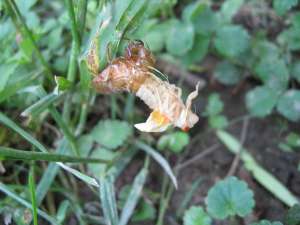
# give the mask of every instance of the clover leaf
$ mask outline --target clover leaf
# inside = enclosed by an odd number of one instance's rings
[[[255,223],[250,224],[252,225],[284,225],[280,222],[271,222],[267,220],[260,220],[262,221]]]
[[[224,219],[229,216],[233,216],[237,215],[243,217],[251,213],[255,203],[253,197],[253,193],[248,187],[246,183],[242,181],[235,177],[229,177],[224,180],[220,181],[213,186],[209,191],[206,200],[207,210],[209,214],[213,217],[217,219]]]
[[[183,222],[184,220],[184,225],[210,225],[212,222],[212,220],[203,209],[204,208],[200,207],[193,206],[187,210],[184,215]]]
[[[173,152],[176,153],[180,153],[189,142],[189,138],[188,134],[184,132],[179,131],[173,133],[164,135],[161,137],[160,138],[158,142],[158,149],[162,150],[166,148],[167,148]]]
[[[250,44],[250,37],[248,33],[242,26],[234,25],[227,25],[217,30],[215,42],[215,46],[218,52],[222,55],[226,57],[233,58],[238,56],[247,50]]]
[[[298,90],[293,90],[293,89],[288,91],[280,97],[277,107],[278,112],[288,119],[295,122],[300,120],[300,91]]]
[[[95,141],[107,148],[114,149],[122,145],[125,141],[132,133],[133,132],[132,128],[128,123],[124,121],[114,120],[103,120],[98,123],[94,128],[91,134],[94,141]]]

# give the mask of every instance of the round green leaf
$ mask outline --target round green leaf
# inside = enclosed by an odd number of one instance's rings
[[[208,4],[200,1],[198,1],[189,5],[184,9],[183,14],[183,20],[187,22],[191,22],[194,26],[195,30],[195,32],[204,35],[209,35],[216,30],[217,26],[218,26],[218,22],[216,14],[213,12]]]
[[[212,220],[203,209],[204,208],[200,207],[193,206],[187,210],[184,215],[183,222],[184,220],[184,225],[210,225],[212,222]]]
[[[252,225],[284,225],[280,222],[271,222],[267,220],[260,220],[262,221],[255,223],[250,224]]]
[[[194,28],[192,24],[190,23],[184,23],[178,20],[176,20],[173,25],[168,35],[167,40],[167,45],[166,45],[168,52],[176,56],[181,56],[185,54],[191,49],[192,49],[194,40]]]
[[[236,66],[231,63],[227,61],[223,61],[217,65],[215,70],[214,72],[214,76],[217,80],[223,84],[228,85],[233,85],[238,83],[241,79],[241,72]]]
[[[158,142],[158,149],[163,150],[167,148],[173,152],[176,153],[180,153],[189,142],[189,137],[187,133],[179,131],[173,133],[161,136]]]
[[[111,151],[104,148],[97,148],[92,152],[91,157],[96,158],[101,158],[107,160],[112,160],[116,155],[116,153]],[[99,178],[105,173],[107,166],[107,164],[103,164],[99,163],[95,164],[92,163],[88,164],[88,169],[89,173],[98,178]]]
[[[223,111],[224,105],[221,99],[220,100],[220,95],[216,93],[211,93],[208,98],[208,102],[206,107],[205,112],[204,114],[208,116],[214,116],[219,114]]]
[[[294,78],[300,83],[300,61],[297,62],[292,65],[291,72],[291,76]]]
[[[283,95],[279,98],[279,103],[278,101],[277,108],[278,112],[288,119],[295,122],[300,120],[300,91],[298,90],[289,90]]]
[[[269,58],[263,58],[258,64],[255,68],[255,71],[258,77],[263,81],[265,85],[279,93],[283,91],[287,88],[289,80],[289,73],[286,65],[282,59],[271,57],[267,57]]]
[[[286,215],[284,220],[285,224],[290,225],[299,225],[300,223],[300,205],[298,204],[294,205],[292,208],[291,207],[288,211]]]
[[[182,58],[183,63],[187,65],[189,65],[195,62],[200,62],[206,55],[207,54],[210,40],[211,39],[207,36],[197,34],[194,41],[194,44],[191,50],[186,53]]]
[[[114,120],[103,120],[105,121],[100,121],[94,128],[91,134],[94,141],[95,141],[104,146],[108,148],[114,149],[122,145],[127,138],[133,133],[132,128],[128,123],[124,121]]]
[[[222,115],[213,115],[215,116],[210,116],[209,119],[209,123],[210,127],[214,128],[215,129],[223,129],[228,126],[228,121],[226,117]]]
[[[278,15],[282,16],[283,15],[289,10],[293,7],[297,5],[298,4],[298,0],[273,0],[273,6]]]
[[[217,50],[223,56],[231,58],[239,56],[240,54],[244,52],[248,49],[249,45],[250,38],[248,33],[242,26],[234,25],[226,25],[218,30],[216,36],[214,43]]]
[[[206,200],[207,209],[210,215],[217,219],[224,219],[230,216],[235,216],[237,215],[243,217],[251,213],[253,208],[255,204],[253,197],[253,192],[250,190],[245,182],[240,180],[235,177],[229,177],[224,180],[220,181],[213,186],[209,191]]]
[[[292,51],[295,51],[300,49],[300,31],[299,27],[292,27],[282,32],[278,37],[278,42],[282,45],[287,46],[288,49]]]
[[[158,52],[162,50],[164,46],[165,40],[165,33],[164,35],[165,29],[161,26],[158,25],[154,27],[146,33],[143,39],[144,41],[149,47],[153,52]]]
[[[268,115],[271,113],[277,102],[277,97],[276,92],[269,88],[265,86],[259,86],[261,87],[257,87],[254,89],[249,91],[246,95],[246,105],[251,114],[258,117],[263,117]]]

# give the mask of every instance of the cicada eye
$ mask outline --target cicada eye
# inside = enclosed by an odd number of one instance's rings
[[[140,45],[144,46],[144,42],[141,40],[135,40],[135,42],[139,45]]]

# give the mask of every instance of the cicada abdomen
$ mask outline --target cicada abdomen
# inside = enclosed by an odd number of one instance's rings
[[[142,42],[133,42],[128,45],[124,57],[117,58],[113,61],[98,75],[93,79],[93,85],[98,92],[106,94],[116,92],[127,91],[135,94],[149,106],[149,108],[153,110],[145,123],[136,124],[135,127],[140,130],[146,132],[161,132],[166,130],[171,124],[186,131],[195,125],[198,120],[198,116],[191,111],[191,105],[192,101],[198,94],[198,83],[195,91],[190,94],[184,104],[181,98],[181,89],[166,81],[160,79],[152,73],[150,68],[154,66],[155,60],[151,52],[144,46]]]

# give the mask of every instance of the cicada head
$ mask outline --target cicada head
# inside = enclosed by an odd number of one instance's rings
[[[150,50],[146,48],[143,42],[139,40],[135,40],[137,41],[133,41],[128,44],[125,55],[125,58],[130,59],[134,59],[143,63],[141,64],[147,64],[147,66],[153,66],[155,63],[155,59],[153,55]]]

